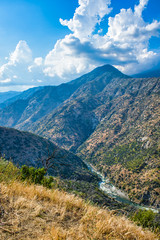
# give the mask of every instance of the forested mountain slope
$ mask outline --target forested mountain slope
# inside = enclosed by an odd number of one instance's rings
[[[108,82],[103,78],[99,78],[83,85],[63,104],[49,115],[29,128],[29,130],[46,137],[64,148],[77,152],[83,158],[94,164],[100,171],[109,176],[116,185],[127,191],[132,199],[140,203],[153,205],[159,207],[160,198],[159,177],[159,121],[160,113],[159,88],[160,82],[159,78],[136,79],[132,78],[124,78],[113,78]]]
[[[129,196],[137,202],[158,207],[160,206],[160,178],[159,174],[160,162],[159,152],[160,146],[159,138],[160,100],[159,96],[160,92],[160,78],[131,78],[123,74],[109,64],[96,69],[80,78],[57,87],[49,87],[38,92],[30,98],[25,100],[25,107],[19,103],[14,109],[11,105],[1,111],[0,122],[1,125],[7,125],[11,123],[17,128],[24,129],[45,137],[67,150],[71,150],[82,158],[90,162],[106,175],[109,176],[116,185],[128,192]],[[18,110],[17,106],[23,110]]]
[[[57,143],[58,145],[70,150],[75,151],[93,132],[100,121],[99,115],[96,115],[95,110],[106,102],[106,99],[102,99],[101,95],[106,87],[111,85],[114,80],[118,82],[123,81],[127,77],[121,73],[113,67],[108,65],[97,69],[94,71],[98,71],[98,75],[92,80],[88,81],[80,87],[72,94],[70,98],[65,101],[61,106],[54,110],[48,115],[41,119],[31,126],[29,126],[27,130],[32,131],[40,135],[44,136]],[[113,93],[116,94],[117,90]]]
[[[4,127],[0,127],[0,152],[2,157],[3,155],[6,159],[10,159],[18,166],[26,165],[31,166],[38,168],[39,167],[44,167],[47,169],[48,173],[55,176],[59,176],[66,179],[73,179],[91,181],[95,179],[95,175],[90,172],[84,164],[79,157],[63,149],[58,147],[54,144],[46,139],[38,136],[34,134],[17,130]],[[50,161],[46,162],[48,158]]]
[[[7,101],[7,99],[11,98],[20,94],[20,92],[13,91],[10,91],[6,92],[0,92],[0,107],[2,102],[3,103],[5,101]]]
[[[68,83],[57,86],[48,86],[30,89],[13,98],[2,104],[0,112],[0,126],[4,126],[17,128],[23,130],[28,130],[32,124],[39,120],[43,117],[47,115],[55,109],[67,99],[81,86],[88,82],[90,82],[96,78],[104,74],[113,75],[110,77],[114,77],[115,75],[122,76],[123,74],[116,70],[111,66],[106,64],[105,66],[98,68],[87,74],[79,78]],[[107,72],[113,72],[113,68],[115,74]]]

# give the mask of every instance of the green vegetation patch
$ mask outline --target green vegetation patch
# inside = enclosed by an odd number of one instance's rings
[[[106,151],[106,152],[103,156],[102,162],[107,165],[109,166],[120,163],[126,168],[130,170],[136,171],[140,171],[145,165],[145,161],[151,157],[159,157],[159,152],[157,146],[153,146],[153,147],[147,149],[143,148],[142,143],[140,142],[134,141],[134,142],[127,144],[117,146],[112,150]]]
[[[59,189],[66,192],[73,193],[92,203],[97,204],[101,206],[106,206],[110,209],[116,210],[118,214],[123,213],[127,211],[129,217],[139,225],[146,227],[156,232],[160,231],[160,224],[159,214],[156,214],[151,211],[145,211],[139,210],[135,213],[133,213],[135,209],[133,209],[124,204],[119,203],[110,198],[101,191],[100,191],[96,182],[92,183],[92,182],[79,181],[73,180],[66,180],[46,175],[46,170],[43,168],[37,168],[31,167],[24,165],[20,169],[15,166],[12,162],[8,161],[7,162],[4,158],[0,158],[0,182],[8,182],[17,180],[21,181],[25,181],[30,184],[31,183],[42,185],[45,187],[50,188]]]
[[[144,228],[148,228],[154,230],[152,231],[159,232],[160,230],[160,214],[157,214],[155,213],[151,210],[143,210],[139,209],[131,218],[133,221],[137,223],[137,225],[143,226]]]
[[[37,168],[31,167],[24,165],[20,168],[17,168],[12,162],[8,161],[7,162],[4,158],[0,158],[0,182],[8,182],[16,180],[23,181],[24,181],[30,184],[32,184],[30,183],[42,185],[45,187],[52,189],[52,188],[57,189],[57,188],[63,191],[69,192],[79,196],[88,201],[98,204],[102,206],[107,206],[112,209],[118,209],[124,207],[123,204],[116,202],[112,199],[110,198],[100,190],[99,189],[98,183],[96,180],[92,182],[77,180],[72,180],[62,179],[59,177],[55,177],[46,175],[46,170],[43,168]]]
[[[13,181],[19,178],[20,174],[20,170],[11,162],[10,161],[6,161],[2,156],[0,159],[0,182],[5,181],[3,182]]]

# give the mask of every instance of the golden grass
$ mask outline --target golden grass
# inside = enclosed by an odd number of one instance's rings
[[[116,240],[150,240],[159,239],[154,234],[147,230],[144,230],[125,218],[116,216],[107,210],[96,207],[84,202],[83,200],[70,194],[56,190],[49,190],[41,186],[29,185],[14,181],[10,184],[0,183],[0,240],[27,240],[31,239],[44,240]]]

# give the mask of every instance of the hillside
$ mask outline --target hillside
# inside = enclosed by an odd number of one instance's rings
[[[0,106],[1,104],[2,103],[8,99],[9,99],[20,94],[20,92],[13,91],[10,91],[6,92],[0,92]]]
[[[129,82],[121,83],[121,88],[120,86],[115,98],[113,94],[115,88],[118,87],[118,82],[112,90],[112,84],[111,88],[105,89],[103,97],[110,95],[113,99],[100,106],[95,112],[100,118],[101,120],[94,132],[87,140],[84,144],[80,146],[78,150],[79,156],[83,157],[94,164],[99,170],[112,179],[115,184],[129,193],[130,198],[144,204],[151,204],[160,207],[160,194],[159,181],[160,177],[159,173],[160,161],[159,150],[160,146],[159,137],[159,118],[160,114],[159,101],[159,87],[160,81],[156,78],[151,79],[133,79]],[[125,89],[122,95],[122,88]],[[108,112],[107,105],[110,106]]]
[[[57,189],[49,190],[41,186],[25,184],[15,180],[7,184],[4,181],[0,183],[0,216],[1,220],[0,231],[0,235],[1,239],[12,239],[16,240],[23,239],[49,240],[54,239],[64,240],[71,239],[81,240],[82,239],[86,240],[90,239],[104,240],[102,239],[129,240],[137,239],[142,240],[158,240],[158,236],[146,229],[143,229],[123,216],[117,216],[112,212],[92,205],[83,201],[81,198],[75,197],[75,195],[62,192]]]
[[[70,179],[74,179],[88,181],[98,181],[94,174],[90,173],[80,158],[73,154],[65,150],[58,147],[54,144],[46,139],[27,132],[24,132],[13,129],[2,127],[0,127],[0,151],[2,156],[5,156],[6,159],[10,159],[18,166],[26,165],[36,167],[43,167],[41,166],[47,167],[47,172],[55,176],[59,176],[63,178]],[[48,167],[45,160],[50,157]]]
[[[93,75],[94,71],[98,74],[92,79],[92,78],[80,87],[72,94],[70,98],[65,101],[61,106],[51,112],[51,113],[27,128],[27,130],[34,132],[38,134],[46,137],[51,140],[55,142],[66,149],[74,151],[93,133],[95,129],[99,122],[99,117],[95,113],[95,109],[104,103],[100,96],[103,91],[115,78],[118,83],[122,79],[127,77],[121,73],[116,69],[109,65],[107,65],[96,69],[87,75]]]
[[[50,114],[31,126],[29,130],[46,137],[64,148],[78,153],[80,157],[86,159],[90,162],[106,175],[110,177],[117,186],[124,189],[129,194],[130,198],[139,203],[160,207],[159,168],[160,164],[159,151],[159,118],[160,114],[159,101],[159,78],[138,79],[128,78],[113,78],[107,82],[103,76],[81,86],[72,96],[59,107]]]
[[[107,74],[110,78],[116,76],[123,76],[124,75],[117,70],[113,72],[113,67],[108,65],[98,68],[87,74],[79,78],[68,83],[57,86],[50,86],[35,88],[30,89],[15,97],[10,99],[1,105],[0,116],[0,126],[4,126],[17,128],[23,130],[28,130],[32,124],[39,120],[50,113],[72,95],[78,88],[84,84],[93,80],[98,77],[98,78],[102,75]],[[112,71],[112,75],[106,71]]]
[[[61,147],[72,151],[91,163],[99,170],[109,177],[116,186],[125,190],[134,201],[147,205],[151,205],[159,208],[160,204],[160,190],[159,186],[160,182],[159,169],[160,164],[159,149],[159,118],[160,114],[159,101],[159,88],[160,82],[159,78],[131,78],[124,75],[115,68],[109,65],[105,65],[96,69],[89,73],[69,83],[55,87],[53,87],[57,93],[58,89],[61,90],[63,86],[67,93],[68,89],[73,89],[63,97],[63,90],[60,95],[62,102],[55,106],[57,98],[53,100],[54,96],[47,95],[41,94],[45,88],[37,93],[29,99],[25,100],[25,111],[19,111],[18,107],[21,108],[20,104],[15,103],[15,108],[11,105],[1,111],[0,124],[2,125],[12,123],[17,128],[28,130],[47,138]],[[36,113],[36,107],[41,106]],[[29,101],[36,103],[29,105]],[[17,119],[14,121],[16,117],[17,110]],[[43,114],[39,114],[42,110]],[[22,116],[19,112],[23,112]],[[39,100],[34,100],[38,97]]]
[[[11,103],[16,102],[16,101],[22,99],[20,100],[24,100],[28,98],[37,91],[43,88],[44,87],[35,87],[31,88],[22,92],[11,92],[13,91],[8,92],[0,93],[0,97],[1,99],[1,94],[7,96],[4,100],[3,98],[3,101],[0,101],[0,109],[2,109],[10,105]],[[13,94],[10,94],[11,93]]]

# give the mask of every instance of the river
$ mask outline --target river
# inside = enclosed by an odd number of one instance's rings
[[[146,210],[151,210],[155,213],[158,213],[160,210],[160,209],[150,208],[152,207],[147,206],[143,206],[136,203],[130,200],[127,194],[123,191],[119,189],[112,184],[108,178],[104,177],[104,175],[100,173],[100,172],[96,170],[94,166],[84,161],[84,162],[91,171],[95,173],[101,178],[101,182],[99,184],[99,189],[101,190],[109,196],[120,202],[128,204],[133,206],[139,209]]]

